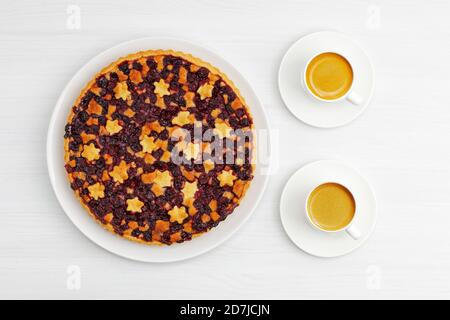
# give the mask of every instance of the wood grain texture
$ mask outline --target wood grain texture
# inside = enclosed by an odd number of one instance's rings
[[[0,99],[1,105],[0,148],[0,210],[2,230],[0,234],[0,298],[288,298],[450,298],[450,248],[449,244],[450,206],[449,90],[450,56],[450,3],[444,0],[416,1],[331,1],[191,0],[127,1],[125,7],[111,1],[73,1],[81,10],[81,29],[72,31],[66,27],[68,3],[57,1],[29,1],[3,1],[0,12]],[[45,159],[45,140],[50,113],[61,91],[73,74],[95,54],[120,42],[140,37],[162,35],[189,39],[212,46],[240,70],[248,79],[261,99],[270,117],[271,126],[279,131],[279,166],[255,214],[241,230],[220,247],[200,257],[180,263],[157,265],[132,262],[112,255],[89,241],[73,226],[56,201],[47,178]],[[354,165],[370,180],[376,192],[379,206],[379,222],[373,235],[363,247],[348,256],[329,260],[314,258],[303,253],[292,244],[282,230],[278,209],[281,190],[289,175],[305,163],[322,158],[341,159]],[[281,102],[277,87],[277,73],[281,57],[292,42],[309,32],[328,29],[337,30],[348,34],[361,43],[373,59],[377,79],[374,99],[364,114],[348,126],[339,129],[321,130],[304,125],[293,117]],[[81,269],[81,286],[79,290],[67,290],[67,267],[75,264]],[[173,280],[186,275],[182,282]]]

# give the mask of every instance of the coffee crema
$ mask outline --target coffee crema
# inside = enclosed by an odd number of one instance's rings
[[[312,222],[319,228],[326,231],[335,231],[340,230],[348,226],[354,218],[356,206],[354,198],[351,192],[345,187],[337,183],[324,183],[314,189],[311,193],[307,201],[307,212]]]
[[[353,80],[353,71],[351,66],[347,59],[337,53],[327,52],[318,55],[311,60],[307,67],[305,79],[307,85],[312,94],[321,99],[328,100],[335,100],[341,98],[350,90]]]

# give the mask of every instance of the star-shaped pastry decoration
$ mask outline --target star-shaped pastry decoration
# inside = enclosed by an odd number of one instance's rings
[[[200,146],[198,143],[194,143],[190,142],[186,144],[186,145],[183,149],[184,156],[189,160],[193,159],[197,159],[198,155],[200,151]]]
[[[172,177],[169,172],[170,171],[164,171],[162,172],[158,170],[156,170],[156,175],[153,181],[156,184],[163,188],[171,186],[172,182]]]
[[[208,83],[206,83],[204,84],[198,88],[197,92],[200,96],[201,100],[203,100],[212,96],[212,92],[214,87],[210,84]]]
[[[203,163],[205,170],[206,173],[210,173],[208,172],[214,168],[214,162],[210,159],[206,159]]]
[[[183,224],[183,230],[190,233],[193,231],[192,226],[192,220],[189,220],[189,221]]]
[[[107,120],[106,125],[106,129],[111,135],[119,132],[122,130],[122,126],[120,126],[119,122],[116,118],[116,120]]]
[[[229,137],[232,130],[232,128],[228,126],[224,121],[220,122],[216,120],[215,126],[214,131],[213,129],[214,134],[218,135],[220,139],[227,138]]]
[[[94,114],[101,115],[102,113],[102,107],[94,100],[96,99],[91,99],[88,105],[87,112],[90,114]]]
[[[151,122],[149,125],[150,130],[155,131],[159,133],[161,133],[164,129],[164,127],[160,125],[161,124],[157,121],[153,121],[155,122]]]
[[[135,113],[132,109],[128,108],[129,109],[125,110],[124,115],[131,118],[132,117],[136,114]]]
[[[217,177],[220,183],[221,188],[222,187],[227,185],[229,186],[233,186],[234,180],[236,180],[238,178],[232,174],[232,171],[229,171],[223,170]]]
[[[211,217],[209,215],[205,214],[204,213],[201,217],[201,221],[204,223],[206,223],[210,221],[211,219]]]
[[[172,119],[172,124],[177,125],[181,127],[184,125],[189,124],[193,122],[193,117],[189,111],[180,111],[175,118]]]
[[[112,117],[112,115],[116,110],[117,109],[115,105],[109,104],[107,113],[106,118],[111,119]]]
[[[98,125],[98,118],[96,118],[90,117],[86,122],[87,125],[90,126],[94,125]]]
[[[220,108],[217,108],[213,109],[210,113],[212,117],[217,118],[221,112],[221,109]]]
[[[117,83],[114,89],[114,91],[116,99],[121,99],[125,100],[132,94],[128,91],[128,87],[126,82],[124,81]]]
[[[169,211],[168,212],[169,216],[170,214],[170,222],[175,222],[175,221],[181,224],[188,215],[186,212],[186,211],[185,207],[181,207],[175,206]]]
[[[187,81],[187,76],[188,72],[185,67],[180,67],[179,70],[179,82],[183,84],[185,84]]]
[[[170,95],[170,93],[168,89],[169,88],[169,84],[165,83],[163,79],[160,79],[159,82],[155,82],[153,83],[155,87],[154,92],[156,94],[160,97],[162,97],[166,95]]]
[[[104,197],[104,189],[105,189],[104,185],[103,185],[98,182],[94,184],[89,186],[88,189],[89,192],[91,196],[92,197],[96,200],[97,200]]]
[[[110,223],[112,221],[113,217],[114,217],[112,213],[107,213],[103,218],[106,222]]]
[[[235,164],[238,165],[243,165],[244,163],[244,161],[243,157],[237,157],[235,161]]]
[[[135,197],[131,199],[127,199],[127,211],[134,212],[141,212],[141,210],[144,205],[145,204],[136,197]]]
[[[131,229],[136,229],[140,226],[139,225],[136,221],[132,221],[128,222],[128,227]]]
[[[155,149],[157,145],[156,145],[154,137],[144,136],[140,143],[143,148],[143,151],[149,153],[151,153]]]
[[[146,173],[142,174],[141,177],[142,182],[146,184],[149,184],[153,182],[156,176],[156,171],[148,173]]]
[[[236,195],[240,197],[242,196],[244,192],[248,182],[242,181],[240,180],[235,182],[233,187],[233,191]]]
[[[170,226],[170,225],[169,221],[159,220],[157,220],[155,224],[154,232],[155,231],[157,233],[163,233],[168,230],[169,230]]]
[[[171,152],[166,150],[166,152],[165,150],[162,156],[161,155],[160,161],[167,162],[169,162],[171,160],[172,154]]]
[[[184,96],[184,98],[186,102],[186,108],[188,108],[195,107],[194,96],[195,98],[195,93],[193,92],[186,92]]]
[[[80,155],[86,159],[90,161],[94,160],[98,160],[100,157],[99,152],[100,154],[100,149],[97,149],[93,143],[88,144],[90,145],[84,145],[82,154]]]
[[[181,233],[182,232],[178,231],[170,235],[170,241],[173,243],[178,242],[182,240]]]
[[[114,180],[116,182],[122,183],[129,178],[127,173],[128,167],[127,163],[123,160],[119,163],[119,165],[113,167],[113,169],[109,174]]]
[[[186,182],[182,190],[181,190],[184,195],[184,199],[188,199],[193,198],[197,190],[198,190],[197,181],[193,181],[195,182]]]
[[[193,182],[196,178],[196,172],[193,170],[188,170],[182,167],[181,170],[181,171],[183,175],[189,182]]]
[[[85,144],[90,141],[96,139],[96,135],[92,134],[86,134],[85,132],[81,132],[80,136],[82,140],[83,144]]]
[[[216,221],[220,219],[220,215],[216,212],[214,211],[210,213],[210,215],[214,222],[215,221]]]
[[[130,72],[129,77],[131,81],[135,84],[138,84],[143,81],[141,73],[137,70],[132,69]]]

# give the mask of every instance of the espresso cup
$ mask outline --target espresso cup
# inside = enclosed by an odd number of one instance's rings
[[[309,95],[318,100],[324,102],[336,102],[345,99],[356,105],[361,105],[364,99],[353,90],[353,86],[355,75],[351,62],[343,55],[337,52],[332,51],[321,52],[312,56],[308,61],[301,75],[303,88]]]
[[[326,182],[316,185],[308,194],[305,204],[305,210],[307,219],[314,228],[323,232],[331,233],[344,232],[348,233],[355,241],[361,237],[361,233],[354,224],[357,213],[357,203],[354,196],[349,189],[341,183],[332,181],[333,182]]]

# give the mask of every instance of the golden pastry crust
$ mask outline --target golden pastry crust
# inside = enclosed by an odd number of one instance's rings
[[[186,241],[205,232],[218,225],[238,206],[253,178],[255,146],[252,117],[246,103],[233,83],[215,67],[188,54],[171,50],[149,50],[128,55],[117,60],[99,72],[82,91],[69,114],[64,137],[65,166],[71,186],[81,203],[93,218],[108,230],[130,240],[148,244],[169,244]],[[220,156],[212,141],[222,141],[224,144]],[[208,130],[213,134],[214,140],[204,138]]]

